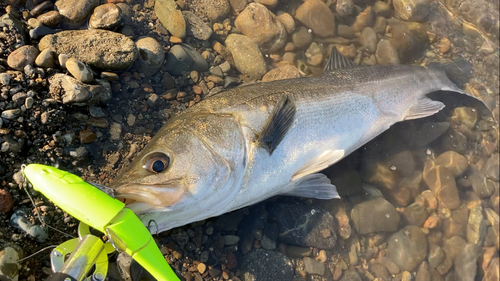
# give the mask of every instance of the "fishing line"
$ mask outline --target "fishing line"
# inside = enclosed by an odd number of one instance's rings
[[[32,257],[41,253],[42,252],[52,248],[55,248],[59,245],[52,245],[48,246],[39,250],[36,252],[24,258],[18,260],[15,262],[19,263]]]
[[[36,214],[38,219],[42,225],[42,227],[45,226],[67,236],[72,238],[76,238],[76,237],[72,235],[62,231],[56,228],[51,226],[44,221],[41,216],[39,212],[38,208],[35,204],[33,199],[29,193],[27,189],[29,182],[23,173],[23,181],[22,186],[24,190],[28,196],[31,202],[35,209]],[[26,166],[27,165],[23,164],[21,166],[21,171],[23,172],[23,171]]]

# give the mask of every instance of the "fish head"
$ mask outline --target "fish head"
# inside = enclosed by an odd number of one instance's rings
[[[231,200],[237,192],[235,183],[243,176],[239,171],[243,166],[244,150],[242,139],[238,138],[237,127],[232,118],[202,115],[193,117],[173,120],[163,127],[131,163],[119,173],[112,185],[116,198],[126,199],[125,202],[143,221],[154,220],[161,231],[194,221],[211,213],[218,213],[216,206],[220,206],[221,199]]]

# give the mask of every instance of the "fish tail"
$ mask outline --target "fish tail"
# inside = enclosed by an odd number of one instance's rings
[[[428,67],[433,68],[438,68],[444,71],[446,75],[458,88],[463,89],[465,85],[469,81],[473,74],[472,65],[470,62],[462,58],[460,58],[450,62],[441,63],[433,62],[428,65]]]

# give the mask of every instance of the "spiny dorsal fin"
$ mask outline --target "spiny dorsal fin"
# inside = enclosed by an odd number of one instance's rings
[[[343,55],[339,52],[338,53],[337,47],[333,48],[329,59],[327,63],[324,68],[324,72],[330,72],[334,70],[337,70],[355,67],[358,66],[352,61]]]
[[[296,111],[296,107],[294,102],[290,98],[288,95],[286,95],[278,101],[267,121],[265,126],[257,141],[259,145],[260,145],[269,151],[270,155],[273,152],[282,140],[290,128],[292,126]]]

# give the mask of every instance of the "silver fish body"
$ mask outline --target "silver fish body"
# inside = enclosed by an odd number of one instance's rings
[[[333,198],[337,196],[336,190],[325,177],[317,173],[336,162],[385,131],[396,122],[428,116],[440,111],[445,106],[441,102],[429,100],[426,94],[442,90],[465,94],[452,83],[441,69],[402,65],[393,66],[356,67],[331,71],[320,76],[255,84],[236,88],[220,93],[197,104],[167,122],[130,165],[122,171],[113,185],[119,197],[135,200],[129,207],[135,211],[144,223],[154,220],[161,231],[222,214],[282,194],[320,198]],[[282,138],[272,151],[265,148],[259,138],[272,119],[283,99],[289,100],[294,108],[293,118],[286,131],[281,130]],[[151,169],[150,161],[161,158],[169,160],[159,166],[166,169],[158,173]]]

